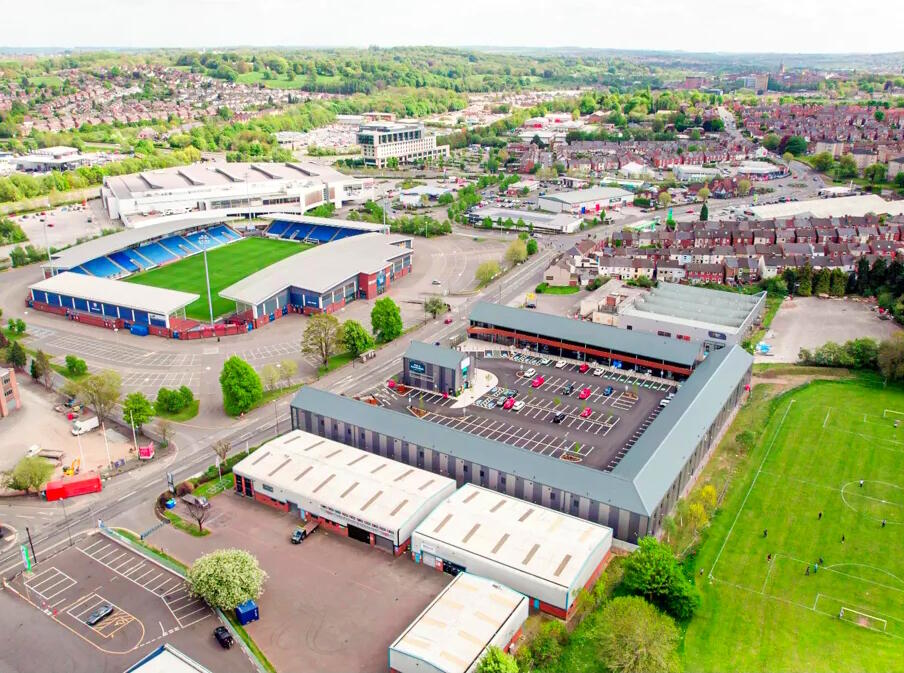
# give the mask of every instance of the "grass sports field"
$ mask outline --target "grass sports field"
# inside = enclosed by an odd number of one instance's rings
[[[214,318],[235,311],[235,302],[218,296],[219,291],[267,266],[312,247],[307,244],[261,238],[248,238],[211,250],[207,253]],[[131,276],[125,279],[130,282],[199,294],[200,298],[186,307],[186,317],[206,322],[209,318],[203,255],[197,254],[166,266]]]
[[[904,388],[883,386],[878,378],[865,376],[851,381],[816,382],[778,397],[750,457],[751,473],[735,482],[697,555],[694,565],[705,573],[696,579],[703,592],[703,604],[687,630],[683,650],[686,671],[825,671],[842,670],[875,671],[904,670]]]

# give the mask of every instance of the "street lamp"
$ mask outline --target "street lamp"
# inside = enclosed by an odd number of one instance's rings
[[[48,261],[50,268],[50,275],[53,276],[53,263],[49,241],[47,233],[47,227],[46,218],[43,218],[43,229],[45,244],[47,251]]]
[[[205,274],[210,320],[211,327],[213,327],[214,323],[212,307],[212,300],[210,288],[209,273],[207,255],[207,248],[210,241],[210,236],[205,232],[203,232],[198,239],[202,246],[205,270]]]

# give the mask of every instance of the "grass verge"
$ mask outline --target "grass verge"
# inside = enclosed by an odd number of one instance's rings
[[[187,521],[171,510],[167,510],[163,512],[165,517],[170,521],[174,528],[189,534],[195,537],[203,537],[209,535],[211,532],[206,529],[199,531],[197,525],[194,524]]]
[[[582,289],[581,286],[563,286],[549,285],[546,283],[542,283],[535,287],[536,294],[563,295],[568,295],[578,293]]]
[[[247,632],[238,622],[233,614],[228,612],[223,612],[225,616],[244,643],[269,673],[276,673],[276,669],[263,652],[258,647],[254,641]]]
[[[330,357],[328,364],[325,366],[320,366],[318,369],[318,375],[322,376],[334,370],[344,366],[351,362],[355,357],[350,353],[342,353]]]
[[[113,530],[120,535],[129,540],[134,544],[143,548],[153,556],[159,557],[163,561],[180,569],[183,574],[189,569],[187,565],[171,556],[164,551],[142,540],[139,536],[128,530],[121,528],[114,528]]]
[[[202,483],[192,492],[195,496],[208,498],[208,500],[221,493],[232,488],[234,484],[232,474],[224,474],[222,478],[215,479],[215,480]]]
[[[251,409],[256,409],[261,407],[288,394],[293,393],[299,389],[304,384],[298,383],[269,390],[264,392],[260,401],[253,405]]]
[[[193,419],[199,412],[200,401],[196,399],[186,407],[180,411],[172,414],[164,412],[154,414],[157,418],[179,423]]]

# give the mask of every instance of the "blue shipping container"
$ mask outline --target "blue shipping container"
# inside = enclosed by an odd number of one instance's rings
[[[237,620],[241,625],[245,625],[251,622],[259,619],[259,609],[254,600],[249,600],[235,608],[235,615]]]
[[[148,336],[149,332],[147,325],[141,324],[131,324],[130,331],[133,335],[142,336]]]

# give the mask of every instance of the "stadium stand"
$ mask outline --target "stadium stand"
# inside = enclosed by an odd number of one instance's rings
[[[106,257],[100,257],[85,263],[82,267],[88,274],[103,277],[115,277],[123,274],[125,269],[118,266]]]
[[[147,258],[156,264],[164,264],[175,260],[178,258],[156,243],[150,243],[140,246],[137,250],[138,253]]]
[[[130,273],[135,272],[139,270],[139,266],[134,263],[126,253],[122,251],[118,251],[108,255],[109,259],[110,259]]]
[[[266,232],[269,235],[273,236],[286,237],[282,235],[287,231],[290,226],[290,223],[278,220],[273,222]]]

